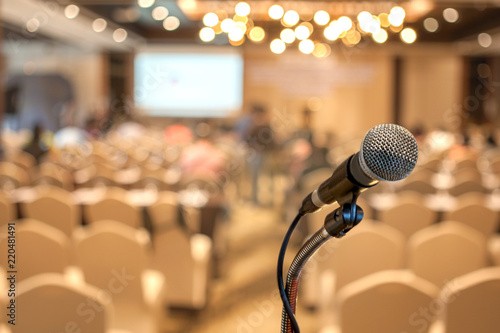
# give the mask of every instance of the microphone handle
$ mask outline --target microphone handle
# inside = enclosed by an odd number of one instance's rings
[[[325,206],[337,202],[341,205],[348,202],[351,202],[353,198],[353,193],[359,193],[376,184],[377,183],[367,186],[362,184],[355,179],[350,172],[351,168],[351,162],[356,154],[353,154],[336,168],[331,177],[322,183],[317,189],[312,192],[303,200],[301,210],[304,214],[309,213],[313,213]]]

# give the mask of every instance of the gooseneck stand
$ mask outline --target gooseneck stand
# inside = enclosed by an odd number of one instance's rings
[[[292,262],[287,275],[286,284],[286,293],[292,310],[295,315],[299,279],[303,268],[312,255],[327,241],[333,237],[340,238],[342,237],[362,220],[363,214],[361,207],[357,206],[354,199],[353,202],[344,204],[331,213],[326,216],[324,226],[311,236],[300,249]],[[281,333],[293,333],[293,329],[287,311],[283,307],[281,326]]]

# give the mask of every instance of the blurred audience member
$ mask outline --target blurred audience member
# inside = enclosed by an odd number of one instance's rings
[[[36,124],[32,131],[32,138],[28,144],[23,147],[23,151],[27,152],[33,156],[38,164],[39,164],[48,151],[48,146],[43,142],[42,137],[43,132],[41,127]]]

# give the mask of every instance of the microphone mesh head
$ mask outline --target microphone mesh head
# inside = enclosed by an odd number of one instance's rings
[[[376,126],[369,130],[362,141],[360,153],[360,163],[363,170],[366,174],[374,179],[390,181],[395,181],[400,180],[408,176],[412,171],[417,163],[418,155],[418,146],[415,138],[407,129],[401,126],[393,124],[382,124]]]

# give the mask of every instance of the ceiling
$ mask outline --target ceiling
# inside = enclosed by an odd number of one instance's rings
[[[136,0],[56,0],[60,8],[73,4],[80,6],[80,16],[86,17],[86,24],[90,24],[94,18],[101,17],[108,21],[108,26],[125,28],[129,33],[129,40],[118,48],[130,48],[139,43],[149,44],[170,42],[181,43],[200,43],[199,32],[203,25],[202,20],[204,13],[224,9],[232,16],[238,1],[228,0],[156,0],[150,8],[140,8]],[[500,1],[476,0],[413,0],[398,2],[406,11],[405,27],[412,27],[417,33],[417,42],[451,42],[475,38],[480,32],[500,32]],[[389,10],[395,2],[383,1],[340,1],[336,0],[326,1],[289,1],[247,0],[252,9],[250,16],[256,25],[262,26],[268,34],[268,39],[277,37],[282,28],[279,21],[268,19],[267,10],[272,4],[279,3],[287,10],[294,9],[311,18],[313,13],[320,9],[328,11],[333,19],[344,14],[354,18],[362,10],[367,10],[374,14]],[[4,0],[1,13],[4,24],[8,32],[22,25],[30,11],[23,7],[30,7],[32,13],[39,13],[41,7],[56,4],[49,0],[22,0],[10,1],[7,7]],[[162,22],[152,19],[152,10],[159,5],[167,8],[170,16],[176,16],[180,21],[179,29],[168,31],[163,27]],[[54,30],[59,30],[59,35],[70,33],[72,40],[86,38],[81,30],[61,21]],[[450,7],[457,9],[460,18],[454,23],[448,23],[443,18],[443,10]],[[439,28],[436,32],[430,33],[424,29],[423,21],[431,16],[439,22]],[[55,37],[46,26],[38,37],[42,38],[46,36]],[[223,44],[228,42],[226,38],[216,38],[213,43]],[[324,38],[318,28],[314,37],[319,40]],[[398,34],[390,34],[389,40],[399,41]],[[104,37],[100,36],[102,43],[101,47],[105,47]],[[48,23],[55,23],[54,15]],[[91,42],[86,40],[87,45]]]

